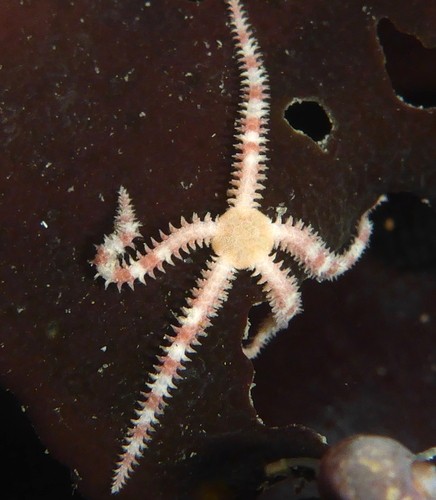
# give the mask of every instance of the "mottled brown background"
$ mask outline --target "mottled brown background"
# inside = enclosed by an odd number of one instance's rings
[[[378,231],[373,249],[355,269],[335,283],[306,282],[302,284],[304,311],[255,362],[254,410],[248,397],[254,369],[239,348],[249,308],[263,297],[248,275],[241,275],[162,419],[152,444],[120,498],[173,498],[185,491],[204,499],[210,494],[251,496],[262,479],[263,463],[285,456],[319,456],[323,449],[315,433],[298,427],[268,431],[256,420],[256,412],[267,426],[308,425],[333,441],[356,432],[386,433],[416,450],[435,444],[435,213],[418,200],[436,198],[436,73],[436,4],[435,0],[304,1],[250,1],[246,4],[270,74],[272,105],[270,159],[263,208],[271,216],[280,205],[316,228],[333,250],[347,244],[360,214],[382,193],[413,193],[416,197],[398,196],[376,215]],[[238,106],[239,80],[224,2],[216,0],[125,0],[121,1],[3,0],[0,22],[0,322],[0,371],[2,386],[14,392],[50,453],[73,470],[73,480],[87,499],[109,499],[110,476],[121,438],[162,338],[198,275],[208,253],[199,250],[145,286],[121,292],[92,279],[93,246],[111,231],[118,186],[123,185],[130,191],[147,239],[194,212],[218,214],[224,211],[233,151],[233,125]],[[27,430],[14,430],[15,414],[2,412],[2,484],[14,490],[8,498],[36,498],[38,494],[62,498],[62,487],[44,459],[36,459]],[[332,127],[324,148],[289,125],[284,113],[294,99],[315,101],[327,113]],[[316,130],[319,113],[308,119]]]

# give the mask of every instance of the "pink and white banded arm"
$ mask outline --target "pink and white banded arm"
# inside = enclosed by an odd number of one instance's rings
[[[137,251],[134,258],[125,253],[128,248],[136,249],[134,239],[142,236],[139,230],[140,224],[136,219],[131,200],[125,188],[121,187],[119,191],[117,216],[116,214],[114,225],[114,231],[109,236],[105,236],[103,244],[97,246],[96,256],[92,262],[96,267],[97,272],[96,276],[102,277],[107,287],[111,282],[117,284],[119,290],[125,282],[133,288],[134,281],[138,280],[144,284],[146,274],[154,278],[154,270],[158,270],[164,272],[163,263],[173,264],[172,257],[182,258],[180,251],[188,251],[189,247],[193,248],[197,245],[209,244],[216,232],[216,223],[208,213],[202,221],[195,213],[192,222],[188,222],[182,217],[180,228],[176,228],[170,224],[168,236],[160,231],[161,243],[151,238],[152,246],[144,245],[144,253]]]
[[[162,349],[163,353],[159,358],[154,372],[150,374],[151,382],[147,384],[149,390],[142,393],[143,400],[138,403],[139,407],[136,411],[137,418],[132,420],[132,425],[128,430],[122,453],[115,469],[112,484],[112,493],[116,493],[121,490],[138,461],[151,438],[154,428],[168,403],[172,389],[176,388],[176,383],[183,377],[182,372],[186,367],[186,363],[190,360],[189,355],[195,352],[196,347],[200,344],[200,338],[205,335],[205,330],[210,324],[210,319],[216,316],[217,311],[227,299],[227,292],[235,275],[234,269],[223,260],[218,258],[208,262],[207,267],[202,274],[202,278],[197,281],[197,288],[194,289],[192,298],[188,299],[188,307],[183,309],[183,316],[178,317],[179,325],[174,327],[174,335],[166,335],[168,345]]]
[[[242,82],[242,98],[240,112],[241,117],[237,121],[236,147],[239,151],[235,155],[232,185],[228,192],[229,198],[228,202],[230,206],[256,208],[259,206],[258,200],[263,196],[258,192],[264,188],[262,182],[265,178],[263,173],[267,168],[265,164],[267,148],[266,144],[267,124],[269,120],[269,96],[268,77],[259,54],[260,50],[257,41],[251,32],[251,28],[241,4],[238,0],[226,0],[230,13],[230,18],[235,39],[237,59],[241,67]]]
[[[251,359],[255,358],[260,352],[272,339],[281,330],[285,329],[292,318],[301,311],[301,295],[298,289],[298,285],[297,281],[294,277],[289,275],[289,271],[282,269],[282,262],[275,262],[275,255],[266,258],[256,263],[254,267],[253,276],[260,276],[258,283],[263,285],[263,289],[271,306],[271,315],[263,322],[254,336],[250,341],[243,349],[246,356]]]
[[[275,247],[289,252],[304,268],[309,276],[315,278],[319,281],[334,279],[352,267],[360,258],[367,247],[372,231],[372,225],[369,216],[373,209],[386,200],[386,196],[381,196],[375,204],[360,217],[356,229],[356,234],[347,248],[341,253],[336,253],[329,250],[316,232],[309,226],[305,226],[301,220],[295,221],[291,218],[282,224],[280,219],[273,224],[275,240]]]

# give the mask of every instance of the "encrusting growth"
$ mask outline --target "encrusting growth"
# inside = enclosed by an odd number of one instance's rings
[[[311,227],[291,218],[271,220],[259,210],[264,186],[267,156],[266,138],[269,115],[269,86],[258,43],[253,34],[240,0],[226,0],[235,41],[237,57],[241,72],[242,88],[240,115],[236,125],[236,150],[227,211],[214,219],[208,214],[203,218],[193,215],[190,223],[182,217],[180,227],[170,226],[168,235],[160,232],[160,242],[154,240],[133,258],[126,254],[126,248],[135,249],[134,239],[141,236],[129,195],[122,186],[119,191],[118,206],[113,233],[105,238],[104,243],[97,247],[97,253],[93,263],[106,284],[115,283],[120,289],[125,282],[132,287],[136,279],[143,283],[146,275],[153,277],[156,270],[164,272],[163,265],[181,257],[181,252],[191,252],[196,246],[211,245],[214,254],[207,263],[180,316],[172,334],[166,336],[166,341],[146,392],[142,393],[132,424],[128,431],[120,458],[114,471],[112,493],[119,492],[152,438],[153,431],[183,375],[191,355],[195,353],[213,318],[227,298],[227,292],[239,270],[248,270],[259,279],[272,310],[272,319],[260,329],[243,352],[252,359],[278,331],[286,327],[291,318],[301,310],[301,301],[296,279],[276,259],[275,250],[282,250],[296,259],[308,276],[321,280],[334,278],[346,271],[359,259],[369,240],[371,227],[367,211],[361,218],[357,228],[357,234],[346,251],[340,255],[330,251]]]

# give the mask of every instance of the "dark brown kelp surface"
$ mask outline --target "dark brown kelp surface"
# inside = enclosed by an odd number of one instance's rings
[[[133,197],[144,234],[153,237],[193,212],[218,214],[225,208],[240,83],[224,3],[218,0],[100,1],[4,1],[0,23],[0,144],[0,250],[0,378],[24,406],[39,436],[52,455],[70,467],[83,496],[92,499],[109,498],[110,475],[123,433],[161,342],[204,262],[206,253],[201,252],[134,290],[105,289],[89,265],[95,247],[111,229],[118,186],[124,185]],[[415,451],[428,447],[436,434],[430,406],[435,392],[434,320],[435,284],[434,260],[424,256],[434,245],[434,221],[422,230],[422,216],[402,197],[399,205],[413,236],[404,237],[391,230],[378,255],[372,254],[341,280],[332,284],[304,283],[303,294],[304,313],[258,358],[253,410],[248,396],[254,369],[239,349],[249,309],[263,297],[247,274],[237,281],[157,430],[154,440],[120,498],[173,498],[183,490],[204,498],[208,491],[252,495],[262,480],[263,465],[284,456],[320,456],[324,448],[315,433],[298,427],[270,430],[256,420],[257,411],[268,425],[305,424],[335,440],[358,431],[390,434]],[[427,0],[347,2],[250,1],[248,7],[271,79],[272,108],[270,158],[263,208],[271,215],[279,205],[314,226],[333,249],[348,242],[358,217],[381,193],[408,192],[434,201],[436,190],[435,46],[436,2]],[[296,125],[290,107],[295,99],[315,102],[306,123]],[[322,109],[328,118],[322,145],[309,137],[321,127]],[[380,218],[380,228],[392,228],[387,215]],[[21,453],[14,471],[26,471]]]

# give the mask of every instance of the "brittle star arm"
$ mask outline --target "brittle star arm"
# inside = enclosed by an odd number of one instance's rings
[[[202,274],[202,278],[197,281],[197,288],[194,289],[192,298],[188,299],[188,307],[183,309],[183,316],[178,318],[179,326],[173,327],[175,335],[167,336],[168,345],[162,348],[164,354],[158,358],[159,362],[155,367],[155,372],[150,375],[152,382],[148,383],[148,392],[142,393],[144,400],[139,403],[140,408],[136,410],[137,418],[133,420],[128,432],[120,459],[114,472],[112,487],[112,493],[118,493],[123,486],[151,438],[153,429],[168,403],[166,400],[171,397],[171,391],[182,377],[182,371],[186,368],[185,364],[190,360],[189,355],[195,352],[195,348],[200,344],[200,337],[206,335],[205,330],[210,324],[210,319],[215,316],[217,311],[227,299],[227,291],[230,287],[235,274],[234,268],[222,259],[218,258],[208,262],[207,267]]]
[[[266,176],[262,173],[266,170],[266,141],[267,125],[269,118],[269,93],[268,78],[262,60],[258,43],[252,33],[247,17],[238,0],[226,0],[229,8],[232,30],[234,35],[238,61],[241,67],[242,85],[242,97],[240,113],[241,117],[237,121],[236,128],[238,132],[235,136],[238,141],[235,147],[239,150],[235,157],[232,183],[233,187],[228,190],[229,205],[237,207],[256,208],[260,205],[257,200],[263,198],[259,191],[264,189],[263,182]]]
[[[365,212],[358,222],[355,236],[346,250],[340,254],[330,251],[317,233],[310,226],[305,226],[301,220],[293,221],[291,217],[283,224],[279,218],[273,225],[275,246],[289,253],[302,265],[309,276],[314,277],[319,281],[336,278],[352,267],[360,258],[368,244],[372,231],[372,224],[369,218],[370,212],[378,205],[387,199],[383,195],[373,207]]]
[[[161,242],[152,239],[152,247],[144,245],[145,251],[142,255],[138,250],[135,258],[130,257],[124,258],[127,248],[136,249],[134,239],[142,236],[139,230],[140,224],[136,219],[131,200],[125,188],[121,187],[119,191],[117,213],[114,224],[114,231],[109,236],[105,236],[104,243],[98,246],[95,258],[92,263],[96,266],[97,276],[101,276],[105,281],[106,286],[111,283],[116,283],[119,289],[125,282],[132,287],[136,279],[144,283],[145,273],[154,278],[154,270],[164,271],[163,266],[164,262],[173,264],[172,257],[181,258],[180,250],[188,252],[189,247],[193,248],[197,245],[209,244],[216,232],[216,223],[208,213],[202,221],[195,213],[190,224],[182,217],[180,229],[170,225],[170,231],[169,236],[160,231]]]
[[[279,331],[287,327],[290,320],[301,311],[301,299],[296,279],[292,276],[288,276],[290,272],[281,268],[281,262],[274,262],[274,256],[268,256],[257,263],[254,267],[253,276],[261,275],[258,283],[264,285],[263,288],[271,307],[272,315],[259,329],[248,345],[243,348],[244,352],[248,358],[253,358],[257,356],[261,350],[275,335]]]

